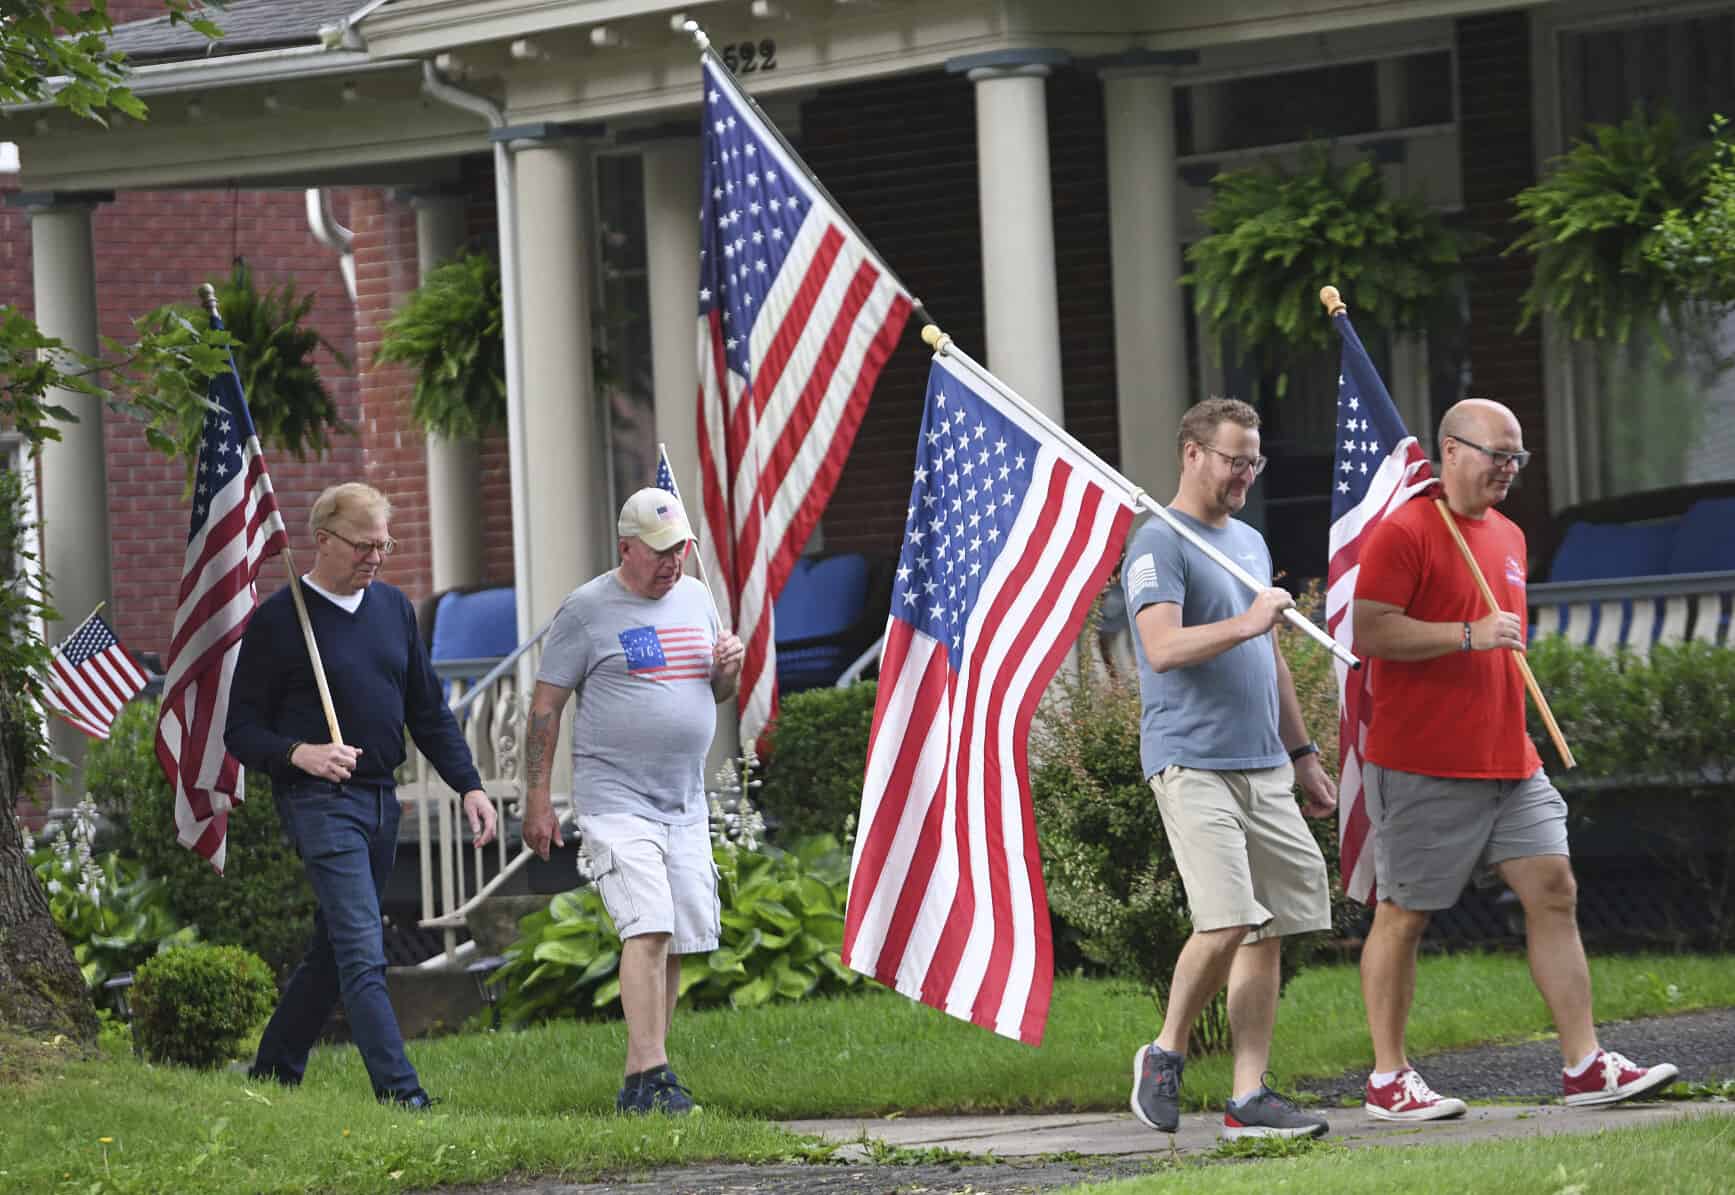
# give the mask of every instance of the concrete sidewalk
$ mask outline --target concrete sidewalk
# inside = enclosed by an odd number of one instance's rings
[[[784,1121],[789,1130],[838,1142],[859,1142],[864,1135],[890,1146],[920,1150],[937,1149],[1009,1159],[1067,1156],[1124,1157],[1170,1153],[1171,1147],[1182,1156],[1214,1149],[1222,1118],[1220,1114],[1183,1114],[1180,1131],[1171,1137],[1147,1128],[1128,1113],[1105,1114],[984,1116]],[[1460,1119],[1399,1125],[1372,1119],[1358,1108],[1322,1109],[1332,1123],[1328,1139],[1351,1147],[1373,1145],[1447,1144],[1514,1139],[1658,1124],[1688,1116],[1735,1115],[1735,1103],[1669,1101],[1618,1105],[1602,1109],[1572,1109],[1559,1104],[1475,1106]],[[859,1143],[840,1152],[846,1157],[867,1156]]]

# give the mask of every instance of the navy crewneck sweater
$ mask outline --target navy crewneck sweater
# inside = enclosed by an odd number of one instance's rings
[[[442,698],[440,685],[417,628],[413,607],[400,589],[376,580],[364,590],[362,602],[353,614],[304,585],[303,592],[345,744],[363,749],[351,782],[389,785],[406,756],[404,726],[444,780],[459,794],[482,787],[480,778],[458,726]],[[245,632],[233,680],[225,740],[228,750],[247,767],[268,771],[275,787],[314,779],[286,760],[294,742],[328,743],[330,735],[291,595],[285,586],[259,605]]]

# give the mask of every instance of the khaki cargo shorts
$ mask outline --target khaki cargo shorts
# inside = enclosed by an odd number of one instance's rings
[[[1195,932],[1206,932],[1240,926],[1251,927],[1247,942],[1331,928],[1327,869],[1318,845],[1304,821],[1293,792],[1294,767],[1287,763],[1279,767],[1246,771],[1214,771],[1171,765],[1150,779],[1173,857],[1181,875]]]

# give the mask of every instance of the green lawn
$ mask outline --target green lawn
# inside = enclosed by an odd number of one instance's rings
[[[1033,1051],[883,991],[805,1004],[680,1015],[670,1046],[674,1064],[707,1110],[701,1117],[674,1123],[621,1120],[611,1114],[625,1038],[619,1023],[551,1025],[519,1033],[462,1035],[412,1044],[411,1052],[428,1088],[445,1101],[430,1118],[375,1107],[357,1055],[348,1047],[317,1051],[305,1085],[293,1093],[238,1077],[147,1067],[125,1057],[24,1068],[1,1066],[0,1119],[0,1192],[369,1192],[526,1174],[582,1179],[638,1166],[705,1159],[759,1161],[803,1154],[803,1142],[765,1122],[771,1119],[875,1114],[1124,1107],[1132,1052],[1158,1025],[1152,1001],[1125,984],[1065,978],[1058,983],[1046,1043]],[[1547,1019],[1519,958],[1507,956],[1461,956],[1424,960],[1412,1037],[1416,1052],[1547,1031]],[[1367,1064],[1368,1048],[1354,968],[1330,967],[1304,972],[1284,995],[1274,1062],[1282,1081]],[[1735,990],[1735,958],[1669,957],[1593,959],[1599,1017],[1607,1019],[1726,1004]],[[1187,1095],[1196,1104],[1223,1100],[1229,1079],[1227,1059],[1198,1059],[1188,1070]]]
[[[1668,1125],[1607,1131],[1588,1136],[1573,1135],[1486,1143],[1476,1147],[1422,1146],[1346,1149],[1321,1148],[1296,1157],[1230,1165],[1177,1164],[1151,1176],[1068,1189],[1068,1195],[1163,1195],[1184,1190],[1189,1195],[1266,1195],[1271,1192],[1329,1192],[1333,1195],[1480,1195],[1492,1191],[1545,1193],[1549,1195],[1589,1195],[1593,1192],[1668,1192],[1672,1195],[1722,1195],[1730,1189],[1730,1166],[1735,1154],[1735,1116],[1705,1116]]]

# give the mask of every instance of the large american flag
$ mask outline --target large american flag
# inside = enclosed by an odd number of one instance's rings
[[[931,370],[905,533],[882,661],[848,901],[843,959],[849,966],[947,1013],[1033,1045],[1041,1044],[1052,988],[1052,944],[1027,769],[1028,730],[1037,704],[1120,552],[1134,512],[1125,482],[1044,429],[967,372],[936,361]]]
[[[233,803],[244,799],[244,771],[223,745],[231,684],[243,634],[256,605],[255,582],[265,560],[288,547],[288,539],[232,358],[230,369],[213,377],[198,455],[189,532],[156,738],[156,755],[174,791],[178,840],[222,870],[226,859],[227,814]],[[222,329],[221,320],[213,316],[212,327]]]
[[[704,57],[700,292],[698,297],[699,439],[703,511],[700,555],[724,624],[733,626],[747,647],[740,682],[741,737],[752,742],[771,718],[775,701],[773,604],[834,489],[875,382],[912,309],[911,297],[830,202],[716,60]]]
[[[142,689],[148,680],[101,615],[95,612],[54,650],[47,691],[50,707],[83,733],[98,740],[108,738],[112,724],[122,706]]]
[[[1341,646],[1354,651],[1353,603],[1361,550],[1377,526],[1396,509],[1434,484],[1431,465],[1415,438],[1410,436],[1379,374],[1346,314],[1332,317],[1342,340],[1326,605],[1327,627]],[[1339,660],[1336,665],[1340,699],[1340,755],[1339,808],[1340,872],[1346,894],[1370,905],[1377,899],[1371,843],[1372,828],[1364,801],[1362,752],[1371,715],[1370,668],[1350,670]]]

